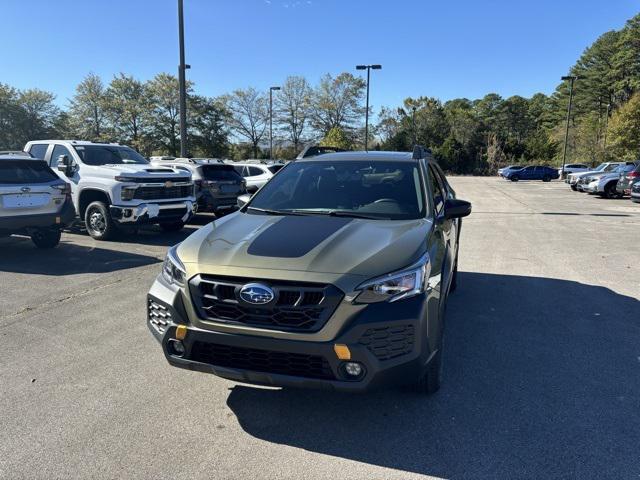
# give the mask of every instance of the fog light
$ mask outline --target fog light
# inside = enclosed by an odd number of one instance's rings
[[[360,363],[354,362],[346,362],[344,365],[344,369],[347,374],[348,375],[352,377],[358,377],[362,374],[363,370],[362,366]]]
[[[177,340],[172,340],[169,345],[172,351],[173,354],[174,352],[177,356],[181,356],[184,355],[185,351],[185,347],[183,343],[181,341]]]

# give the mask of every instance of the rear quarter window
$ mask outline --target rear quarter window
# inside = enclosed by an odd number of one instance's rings
[[[0,160],[0,184],[24,184],[45,183],[50,182],[59,178],[49,167],[45,162],[33,160],[20,161],[6,160]]]

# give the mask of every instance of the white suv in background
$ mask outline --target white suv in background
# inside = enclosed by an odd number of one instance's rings
[[[117,144],[69,140],[42,140],[28,142],[24,149],[35,157],[44,159],[61,178],[71,184],[73,202],[80,219],[84,220],[87,231],[94,239],[103,240],[112,238],[120,226],[136,226],[142,224],[159,224],[164,231],[179,231],[193,214],[195,209],[194,185],[188,172],[181,172],[169,167],[159,167],[151,165],[148,160],[131,148]]]
[[[233,165],[236,171],[243,176],[246,182],[246,188],[248,193],[254,193],[271,179],[284,165],[283,163],[273,163],[267,164],[260,162],[234,162]]]

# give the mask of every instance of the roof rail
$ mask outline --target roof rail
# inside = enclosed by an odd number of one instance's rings
[[[424,159],[422,158],[427,158],[431,153],[430,149],[426,148],[421,145],[415,145],[413,149],[413,153],[412,158],[415,160]]]

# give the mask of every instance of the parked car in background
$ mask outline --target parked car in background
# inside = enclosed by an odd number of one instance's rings
[[[616,187],[618,181],[621,175],[635,169],[636,164],[632,162],[621,162],[614,171],[606,172],[601,172],[587,175],[581,179],[579,185],[581,191],[593,194],[597,194],[606,198],[614,198],[620,196],[617,192]]]
[[[563,171],[562,167],[558,169],[558,173],[561,179],[566,175],[573,173],[585,172],[590,170],[590,167],[588,165],[580,163],[576,163],[572,164],[566,164]]]
[[[249,193],[254,193],[275,175],[284,165],[284,163],[273,163],[267,164],[259,161],[255,162],[251,161],[237,162],[233,163],[235,170],[246,180],[246,188]]]
[[[0,236],[22,234],[30,236],[34,244],[39,248],[53,248],[60,242],[62,228],[72,223],[75,218],[70,185],[60,178],[43,160],[32,158],[29,154],[22,152],[22,154],[10,154],[0,155]]]
[[[620,176],[616,186],[617,193],[621,195],[621,196],[630,195],[631,193],[632,186],[636,183],[640,181],[640,161],[633,170],[625,172]]]
[[[303,151],[295,158],[298,159],[307,158],[320,155],[327,153],[337,153],[347,151],[341,148],[326,146],[314,145],[310,145],[303,149]]]
[[[571,189],[575,191],[580,190],[580,180],[586,175],[612,171],[616,169],[622,162],[604,162],[594,169],[583,172],[579,172],[568,174],[564,182],[570,185]]]
[[[190,173],[195,187],[195,192],[198,211],[208,211],[219,215],[232,212],[237,209],[237,197],[247,193],[245,180],[232,166],[217,159],[208,159],[161,157],[151,157],[152,164],[170,167],[179,171],[185,171]]]
[[[518,170],[522,168],[523,168],[523,166],[517,165],[511,165],[498,169],[498,176],[499,176],[503,177],[505,172],[509,170]]]
[[[88,233],[97,240],[104,240],[114,237],[119,227],[133,227],[143,224],[158,224],[164,231],[176,231],[182,229],[186,221],[193,215],[195,207],[194,187],[189,173],[166,167],[152,166],[148,160],[131,148],[122,145],[72,140],[40,140],[28,142],[24,149],[34,156],[44,159],[61,178],[71,184],[73,202],[77,213],[84,222]]]
[[[559,178],[559,175],[557,169],[546,166],[528,166],[518,169],[514,169],[506,170],[503,174],[504,178],[512,181],[527,180],[540,180],[547,182]]]
[[[640,181],[635,181],[631,188],[631,200],[636,203],[640,203]]]
[[[171,365],[248,383],[357,392],[385,385],[413,384],[418,392],[436,393],[441,383],[447,297],[456,288],[461,219],[471,213],[471,204],[457,198],[441,169],[425,149],[417,147],[414,154],[399,152],[347,152],[321,155],[293,162],[258,191],[241,210],[209,224],[169,251],[162,268],[147,297],[147,325]]]
[[[7,157],[7,156],[20,157],[35,158],[27,152],[14,150],[6,150],[4,151],[0,151],[0,156]]]

